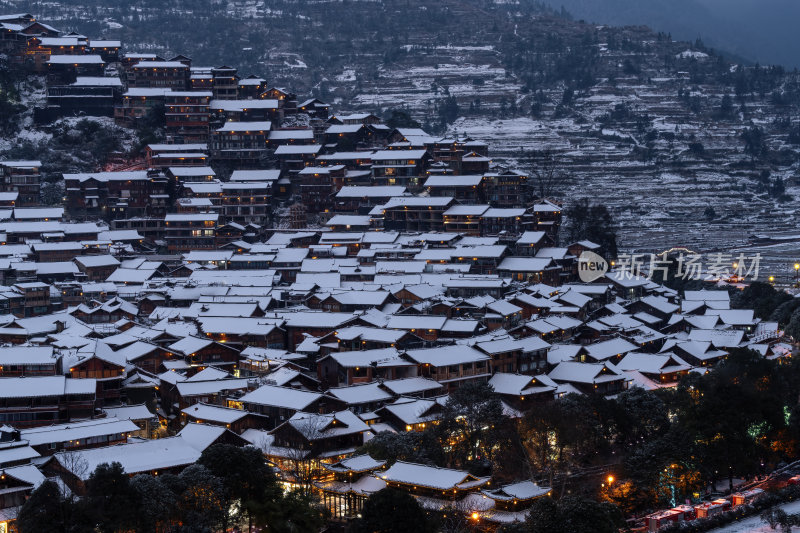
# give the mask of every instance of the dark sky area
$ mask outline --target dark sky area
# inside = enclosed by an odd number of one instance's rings
[[[576,19],[619,25],[645,24],[656,30],[669,32],[677,39],[693,40],[699,37],[709,46],[761,64],[781,64],[788,68],[800,67],[800,0],[546,0],[555,8],[565,7]]]

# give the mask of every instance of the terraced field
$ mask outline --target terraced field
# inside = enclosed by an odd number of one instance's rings
[[[672,41],[645,28],[610,28],[569,21],[535,9],[531,3],[444,0],[433,5],[419,0],[403,2],[367,1],[334,2],[178,0],[167,6],[148,0],[115,5],[97,0],[0,0],[0,11],[31,11],[57,25],[91,34],[122,38],[127,50],[190,54],[196,65],[228,62],[242,66],[241,74],[265,74],[273,85],[295,88],[301,98],[315,94],[333,103],[337,112],[404,108],[418,121],[443,135],[469,136],[490,142],[494,162],[531,172],[536,164],[532,154],[551,151],[564,176],[556,192],[566,201],[583,196],[609,205],[616,217],[623,249],[655,252],[679,244],[706,251],[748,246],[751,235],[789,236],[799,234],[796,202],[773,192],[774,180],[781,179],[789,198],[800,196],[800,145],[787,143],[789,129],[797,124],[800,76],[764,70],[742,89],[742,70],[707,50]],[[770,155],[757,160],[745,153],[742,132],[754,126],[760,127]],[[790,239],[765,250],[777,270],[800,251],[799,242]],[[440,107],[452,96],[458,105],[458,119],[441,129]],[[723,114],[725,95],[731,96]]]

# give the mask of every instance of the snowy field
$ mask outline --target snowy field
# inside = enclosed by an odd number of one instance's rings
[[[528,155],[533,151],[552,150],[565,177],[558,189],[558,196],[564,198],[588,197],[609,206],[618,222],[620,242],[625,249],[633,251],[657,251],[674,246],[684,246],[703,252],[742,249],[761,252],[774,270],[782,268],[788,257],[796,254],[800,239],[786,246],[754,250],[748,244],[749,237],[758,234],[796,234],[798,209],[796,201],[779,204],[772,199],[756,195],[751,191],[752,182],[740,172],[709,159],[692,160],[679,146],[660,141],[658,147],[680,165],[673,165],[669,162],[643,161],[635,155],[635,144],[613,140],[608,134],[613,129],[603,129],[594,124],[579,123],[570,118],[544,120],[522,117],[511,119],[461,118],[449,128],[450,135],[468,136],[490,143],[490,155],[495,163],[530,172],[531,164]],[[697,132],[697,138],[705,145],[721,152],[720,159],[737,160],[740,142],[729,129],[715,130],[704,129],[701,124],[683,121],[681,128]],[[800,197],[800,188],[790,180],[791,173],[777,174],[772,177],[786,177],[787,193]],[[675,129],[676,119],[662,118],[655,122],[660,128]],[[714,208],[714,217],[710,221],[705,214],[708,207]],[[627,131],[614,128],[623,138]]]

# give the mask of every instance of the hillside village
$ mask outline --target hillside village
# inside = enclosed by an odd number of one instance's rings
[[[434,5],[418,0],[403,3],[353,0],[349,2],[241,1],[174,1],[168,9],[147,0],[120,5],[93,0],[59,0],[47,5],[48,12],[63,28],[124,41],[130,49],[171,57],[189,51],[198,64],[223,64],[235,56],[242,72],[268,73],[271,84],[323,99],[341,111],[374,113],[384,118],[392,109],[403,109],[435,136],[466,136],[492,145],[492,159],[514,168],[532,169],[544,154],[554,154],[561,177],[558,194],[564,198],[590,196],[610,208],[618,224],[620,241],[628,250],[660,251],[675,244],[709,252],[733,246],[760,251],[777,275],[791,276],[792,252],[796,242],[794,198],[798,196],[798,74],[780,67],[750,66],[696,42],[680,42],[644,27],[614,27],[571,20],[568,14],[553,12],[537,2],[488,2],[481,0],[445,0]],[[41,9],[36,1],[6,0],[8,13]],[[743,135],[755,127],[764,143],[749,152]]]
[[[579,281],[579,258],[583,252],[611,252],[589,240],[566,242],[561,230],[565,199],[541,194],[541,177],[492,161],[493,143],[463,134],[435,135],[418,126],[391,126],[372,112],[337,113],[336,106],[315,97],[306,98],[228,65],[198,66],[189,57],[130,52],[119,42],[63,32],[26,14],[0,16],[0,44],[11,68],[46,79],[46,104],[34,111],[40,122],[66,117],[106,117],[125,129],[163,118],[163,142],[149,143],[139,156],[109,160],[105,168],[61,175],[63,205],[41,206],[41,161],[0,160],[0,273],[0,524],[11,528],[24,501],[48,478],[81,496],[96,466],[116,460],[128,475],[180,473],[216,444],[257,447],[285,487],[306,489],[327,511],[333,524],[357,519],[370,496],[388,486],[413,495],[426,511],[461,514],[489,530],[526,519],[531,506],[554,489],[552,473],[503,469],[493,462],[474,468],[482,453],[448,460],[446,466],[371,457],[370,440],[425,432],[451,416],[459,390],[490,390],[484,401],[500,402],[502,423],[521,424],[531,408],[578,396],[616,398],[627,391],[671,389],[685,376],[703,376],[734,352],[749,348],[768,361],[790,361],[793,347],[780,324],[737,305],[731,293],[746,288],[741,279],[722,277],[683,291],[615,269],[590,284]],[[599,465],[597,472],[603,478],[615,468]],[[464,437],[450,436],[454,448]]]

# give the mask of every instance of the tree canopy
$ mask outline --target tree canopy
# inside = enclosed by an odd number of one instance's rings
[[[210,533],[227,530],[234,525],[264,528],[278,532],[311,531],[320,529],[324,522],[324,514],[308,496],[292,492],[284,494],[274,474],[267,465],[262,454],[256,449],[217,444],[206,449],[197,463],[186,468],[179,474],[128,476],[119,463],[101,464],[90,474],[82,499],[63,493],[57,484],[47,481],[36,489],[19,512],[19,533],[58,533],[99,531],[105,533],[119,533],[131,531],[169,531],[173,533]]]
[[[354,522],[351,528],[351,533],[403,533],[412,532],[427,533],[433,531],[430,521],[417,501],[410,494],[395,489],[385,488],[371,495],[365,503],[362,512],[362,517]]]
[[[617,231],[613,217],[605,205],[593,204],[586,198],[582,198],[565,209],[565,215],[569,222],[568,231],[568,238],[570,242],[576,242],[582,240],[589,240],[601,246],[601,254],[610,259],[616,257],[618,252],[617,243]]]

